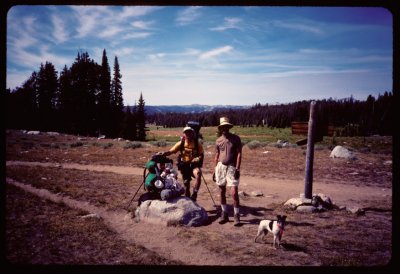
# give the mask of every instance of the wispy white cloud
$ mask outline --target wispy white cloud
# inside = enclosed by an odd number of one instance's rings
[[[122,47],[124,48],[119,48],[115,50],[114,49],[114,54],[119,57],[126,56],[131,54],[136,51],[134,50],[136,49],[129,47]]]
[[[200,17],[202,7],[201,7],[195,6],[197,7],[189,7],[178,13],[176,19],[177,24],[183,26],[183,25],[187,25],[196,20]]]
[[[149,53],[148,58],[153,61],[161,59],[166,56],[166,54],[162,52],[160,53],[150,54]]]
[[[60,17],[54,14],[51,16],[51,20],[53,25],[53,30],[52,34],[57,44],[58,43],[62,43],[68,40],[68,33],[65,27],[64,22]]]
[[[102,22],[101,18],[105,18],[106,14],[108,14],[108,11],[102,7],[89,7],[81,8],[81,6],[72,6],[71,8],[74,12],[75,17],[78,23],[77,27],[76,25],[77,38],[80,38],[85,37],[89,34],[91,34],[93,30],[99,22]]]
[[[322,29],[310,24],[307,24],[299,22],[288,22],[279,20],[276,20],[272,21],[272,23],[275,27],[279,27],[288,29],[292,30],[297,31],[307,32],[315,34],[320,35],[324,33]]]
[[[122,19],[123,20],[127,18],[143,16],[153,12],[157,10],[162,9],[162,7],[144,6],[124,6],[122,12],[120,13],[118,13],[118,18]]]
[[[215,57],[220,55],[223,54],[231,52],[233,49],[233,47],[227,45],[222,47],[213,49],[209,51],[202,53],[199,57],[199,59],[207,59]]]
[[[154,34],[150,32],[133,32],[131,33],[126,34],[121,37],[125,40],[132,39],[139,39],[146,38]]]
[[[152,29],[152,25],[154,24],[154,21],[147,21],[137,20],[139,21],[135,21],[130,24],[135,28],[143,30],[148,30]]]
[[[118,26],[113,25],[108,27],[101,32],[99,33],[99,37],[104,38],[110,38],[114,36],[119,33],[121,33],[124,29]]]
[[[241,26],[239,25],[242,21],[242,19],[238,18],[225,18],[224,21],[225,22],[221,25],[216,27],[210,28],[210,30],[215,31],[224,31],[230,29],[236,29],[241,30]]]

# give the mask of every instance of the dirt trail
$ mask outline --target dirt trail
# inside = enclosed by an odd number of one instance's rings
[[[241,180],[239,189],[248,193],[259,189],[263,194],[263,201],[270,203],[279,203],[294,197],[298,197],[300,193],[304,193],[304,182],[299,180],[285,180],[273,178],[264,178],[253,176],[241,176]],[[336,204],[341,205],[352,206],[352,201],[363,199],[366,200],[392,196],[392,190],[388,188],[372,186],[361,186],[355,185],[350,182],[341,182],[338,188],[338,182],[334,182],[330,183],[314,181],[313,186],[313,193],[323,193],[331,197]],[[135,167],[103,165],[86,165],[75,163],[62,163],[35,162],[17,161],[7,161],[5,165],[17,165],[34,166],[53,167],[101,172],[110,172],[127,175],[143,175],[143,169]],[[199,197],[199,204],[204,204],[207,210],[207,204],[211,205],[208,194],[203,196],[206,203],[202,203],[201,197]],[[212,183],[211,174],[205,173],[204,175],[209,187]],[[203,192],[207,191],[203,185]],[[257,203],[261,202],[258,199]]]
[[[106,165],[86,165],[74,163],[60,163],[38,162],[14,161],[7,161],[6,164],[9,165],[37,166],[48,167],[55,167],[69,169],[73,169],[93,171],[102,172],[110,172],[127,175],[143,175],[143,169],[135,167],[116,166]]]
[[[218,235],[221,231],[235,243],[229,250],[247,250],[247,254],[239,255],[241,260],[234,256],[227,256],[218,252],[206,247],[198,237],[182,237],[181,233],[192,233],[191,228],[169,227],[148,223],[144,224],[136,223],[126,211],[112,211],[102,207],[98,207],[84,201],[79,201],[66,196],[56,194],[44,189],[38,189],[30,185],[21,183],[7,177],[7,183],[14,185],[40,197],[58,203],[63,203],[69,207],[82,210],[99,215],[107,226],[118,233],[120,237],[128,242],[140,245],[159,254],[167,259],[178,261],[190,265],[240,265],[251,252],[256,253],[260,246],[253,243],[253,239],[259,220],[263,218],[264,214],[268,214],[271,203],[279,204],[291,198],[296,197],[304,190],[304,183],[299,180],[284,180],[272,178],[264,178],[252,176],[241,176],[240,190],[249,193],[256,190],[263,192],[263,197],[252,197],[246,196],[241,199],[242,213],[241,221],[244,225],[238,228],[231,223],[221,226],[216,222],[215,209],[205,186],[202,186],[198,199],[198,204],[205,208],[212,220],[210,224],[202,227],[195,228],[199,236],[204,235],[205,239]],[[333,183],[314,182],[314,193],[324,193],[330,196],[337,205],[354,206],[363,207],[363,201],[379,199],[392,196],[391,189],[379,187],[353,185],[349,182]],[[112,172],[120,174],[141,175],[143,170],[139,168],[120,166],[98,165],[85,165],[73,163],[63,164],[38,162],[6,161],[7,166],[14,165],[38,166],[84,170],[99,172]],[[285,260],[284,265],[296,265],[300,255],[305,260],[310,256],[302,252],[295,252]],[[206,179],[217,204],[220,204],[216,196],[217,190],[211,179],[211,174],[205,174]],[[266,263],[264,258],[253,258],[253,263],[258,266]],[[320,264],[314,261],[310,264]]]
[[[6,182],[20,188],[41,198],[49,200],[56,203],[63,203],[69,207],[86,211],[92,214],[96,214],[103,219],[105,224],[119,234],[121,238],[129,242],[137,244],[155,252],[164,257],[171,260],[181,261],[185,264],[196,265],[234,265],[236,261],[222,260],[217,255],[211,252],[198,245],[194,245],[191,241],[181,241],[177,235],[180,231],[174,227],[159,226],[154,224],[147,224],[144,226],[134,221],[128,213],[124,212],[110,211],[104,208],[94,206],[87,202],[80,201],[56,194],[44,189],[39,189],[27,184],[21,183],[6,177]],[[164,244],[165,242],[176,243],[173,245]]]

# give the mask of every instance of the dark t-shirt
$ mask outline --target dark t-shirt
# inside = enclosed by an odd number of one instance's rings
[[[238,153],[241,149],[242,146],[240,137],[234,134],[230,133],[229,132],[226,136],[224,135],[220,136],[216,141],[215,152],[218,153],[219,151],[219,156],[218,161],[225,165],[229,165],[236,166],[237,157]]]

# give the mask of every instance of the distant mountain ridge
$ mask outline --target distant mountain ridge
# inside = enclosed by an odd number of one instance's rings
[[[227,105],[207,105],[194,104],[190,105],[161,105],[157,106],[157,105],[153,106],[149,105],[149,106],[145,105],[145,108],[146,114],[165,113],[173,112],[176,113],[198,113],[214,111],[218,110],[231,109],[243,109],[250,108],[250,106]]]

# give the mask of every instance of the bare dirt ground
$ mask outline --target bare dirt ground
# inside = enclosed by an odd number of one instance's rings
[[[239,190],[249,194],[253,191],[262,191],[263,197],[241,196],[241,227],[233,227],[233,211],[230,207],[230,222],[221,226],[217,221],[217,211],[219,203],[218,189],[211,179],[213,151],[213,144],[205,144],[206,158],[203,169],[205,177],[201,187],[197,203],[206,209],[210,221],[202,227],[165,227],[141,222],[137,223],[131,217],[137,202],[126,209],[142,181],[143,166],[153,153],[169,149],[145,144],[140,149],[124,148],[124,141],[49,134],[29,135],[16,131],[6,131],[6,207],[5,226],[6,260],[11,266],[26,265],[131,265],[234,266],[389,266],[392,258],[392,170],[391,137],[376,137],[381,144],[378,150],[373,147],[355,151],[356,160],[331,159],[329,148],[315,149],[313,193],[326,193],[337,206],[362,208],[365,214],[357,215],[342,209],[309,214],[295,212],[284,208],[282,203],[304,192],[305,149],[300,147],[280,148],[269,146],[252,149],[245,146],[243,152],[242,174]],[[277,214],[287,214],[287,223],[282,241],[282,248],[276,249],[272,247],[272,235],[267,235],[264,243],[253,243],[259,221],[265,218],[274,219]],[[144,190],[140,189],[135,201]]]

